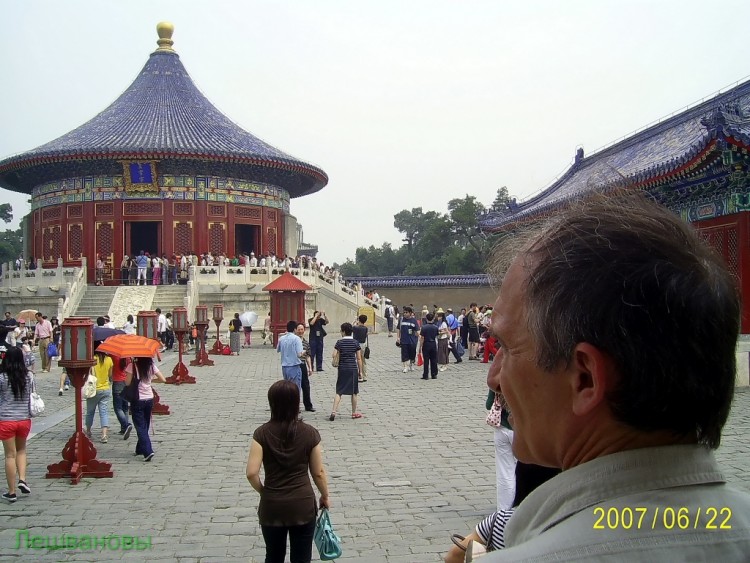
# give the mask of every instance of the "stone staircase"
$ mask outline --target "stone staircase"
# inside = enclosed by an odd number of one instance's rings
[[[88,285],[82,298],[75,312],[75,316],[84,317],[88,317],[95,321],[97,317],[107,315],[116,292],[118,286],[104,286]]]
[[[156,292],[152,304],[152,308],[161,308],[163,313],[170,312],[175,308],[184,306],[184,299],[186,296],[186,286],[182,285],[157,285]]]

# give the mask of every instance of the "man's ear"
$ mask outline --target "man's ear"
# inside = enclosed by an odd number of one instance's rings
[[[580,417],[589,414],[603,403],[607,392],[613,383],[614,377],[614,367],[610,356],[591,344],[583,342],[578,344],[575,348],[570,368],[571,395],[573,412]]]

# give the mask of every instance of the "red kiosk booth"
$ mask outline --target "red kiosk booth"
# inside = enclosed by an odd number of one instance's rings
[[[306,324],[305,311],[305,292],[313,289],[288,272],[286,272],[262,289],[270,292],[271,307],[271,318],[270,329],[274,336],[274,346],[278,341],[278,337],[286,332],[286,325],[289,320],[296,320],[300,323]]]

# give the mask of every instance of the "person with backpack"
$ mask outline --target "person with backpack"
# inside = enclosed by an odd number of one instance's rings
[[[460,322],[455,316],[452,309],[448,308],[446,311],[446,315],[445,320],[450,331],[449,348],[455,359],[455,363],[461,363],[464,352],[463,346],[460,346]]]
[[[390,303],[386,304],[384,312],[384,318],[386,319],[388,331],[388,337],[393,337],[394,323],[393,307]]]

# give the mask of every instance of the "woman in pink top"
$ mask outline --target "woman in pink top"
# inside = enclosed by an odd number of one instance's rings
[[[152,445],[148,434],[149,430],[153,405],[153,391],[150,385],[154,379],[165,384],[166,380],[153,362],[152,358],[134,358],[132,363],[125,368],[126,378],[126,385],[130,385],[134,377],[138,380],[138,390],[139,400],[130,404],[133,423],[136,429],[138,439],[134,455],[143,455],[146,462],[150,462],[154,455]]]
[[[152,275],[153,285],[159,285],[161,280],[161,262],[158,256],[155,255],[152,261]]]

